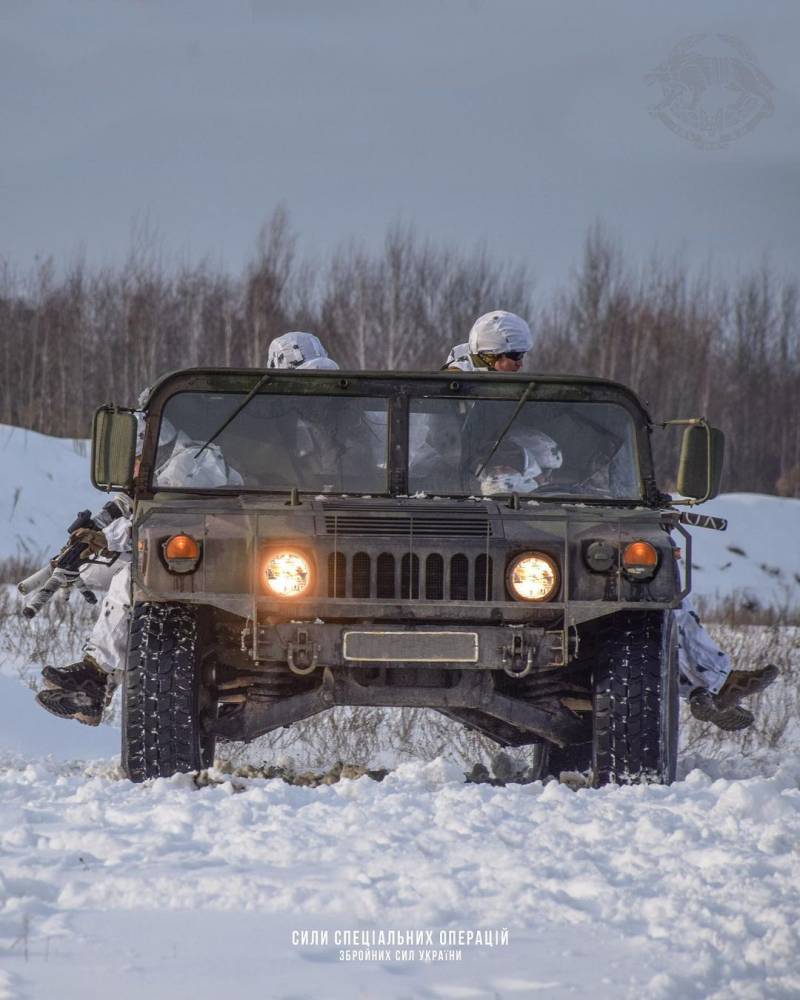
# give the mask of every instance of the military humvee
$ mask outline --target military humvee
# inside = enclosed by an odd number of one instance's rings
[[[138,467],[134,412],[101,406],[93,425],[93,482],[98,488],[128,490],[135,497],[131,630],[123,700],[122,764],[134,782],[211,765],[217,739],[247,741],[335,706],[427,706],[509,748],[535,744],[542,774],[566,767],[591,768],[594,783],[670,782],[675,775],[678,711],[676,639],[671,611],[690,590],[691,540],[682,523],[700,523],[699,515],[679,514],[674,504],[703,502],[717,493],[721,471],[723,436],[702,419],[669,422],[685,424],[677,485],[682,500],[671,500],[656,484],[651,448],[652,420],[635,394],[622,385],[595,378],[460,373],[420,374],[189,369],[165,376],[151,389]],[[562,461],[528,480],[527,493],[492,493],[487,471],[532,462],[525,436],[546,434],[556,444]],[[678,572],[674,531],[684,536],[684,580]]]

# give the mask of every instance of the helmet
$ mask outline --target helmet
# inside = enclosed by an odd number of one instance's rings
[[[526,321],[517,315],[503,310],[497,310],[483,315],[476,320],[469,334],[468,346],[470,354],[477,356],[484,354],[497,355],[509,352],[526,352],[533,347],[533,339],[529,326]]]
[[[311,333],[295,331],[287,333],[274,339],[268,347],[268,367],[282,369],[297,368],[314,359],[327,358],[327,352],[317,337]]]
[[[296,366],[298,370],[325,369],[323,370],[338,370],[339,366],[332,358],[325,356],[310,359]]]

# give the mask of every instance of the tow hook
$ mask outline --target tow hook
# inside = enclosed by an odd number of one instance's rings
[[[287,643],[287,663],[291,671],[297,675],[303,676],[313,673],[317,668],[319,648],[317,644],[310,640],[307,630],[297,629],[296,641]]]
[[[513,632],[510,645],[502,647],[503,669],[506,674],[515,678],[525,677],[533,670],[534,645],[529,644],[526,651],[523,635],[519,632]]]

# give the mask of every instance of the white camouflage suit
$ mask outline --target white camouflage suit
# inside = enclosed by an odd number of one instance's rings
[[[719,692],[732,669],[732,664],[728,655],[716,644],[702,625],[690,599],[686,598],[674,613],[678,631],[678,652],[681,694],[686,698],[695,688],[706,688],[714,695]]]
[[[92,631],[83,646],[84,655],[91,657],[99,667],[109,673],[124,668],[126,663],[131,602],[132,526],[130,515],[125,515],[113,521],[103,529],[109,551],[119,554],[109,581],[108,572],[88,568],[81,573],[88,585],[96,589],[109,586]],[[174,429],[167,429],[168,440],[174,442],[172,452],[156,473],[157,484],[163,487],[186,486],[241,485],[242,479],[238,472],[228,466],[216,444],[209,446],[198,459],[194,456],[201,443],[192,441],[182,432],[175,434]],[[162,442],[164,437],[164,426],[170,427],[165,420],[162,425]]]
[[[100,668],[110,673],[125,666],[127,651],[132,551],[131,540],[131,521],[129,516],[120,516],[103,529],[109,551],[120,553],[112,569],[110,583],[108,577],[104,580],[90,568],[81,574],[85,582],[96,589],[104,584],[108,586],[108,591],[100,606],[99,613],[91,633],[83,647],[84,655],[91,657]]]

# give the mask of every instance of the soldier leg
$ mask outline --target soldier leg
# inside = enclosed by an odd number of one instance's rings
[[[691,603],[687,599],[675,613],[679,635],[679,660],[681,692],[688,700],[691,714],[700,721],[712,723],[722,730],[734,731],[746,728],[754,721],[753,713],[739,705],[740,699],[761,692],[778,677],[778,668],[771,664],[751,671],[734,670],[728,655],[717,646],[703,627]]]
[[[689,598],[686,598],[674,613],[678,630],[678,652],[681,694],[686,697],[697,688],[707,689],[713,694],[719,693],[732,669],[730,658],[713,640],[703,626]]]
[[[130,591],[131,563],[126,560],[112,579],[108,592],[101,605],[100,612],[90,635],[83,647],[84,655],[89,657],[102,669],[111,674],[118,670],[124,670],[127,654],[128,628],[130,613]]]
[[[46,710],[62,718],[71,718],[88,725],[97,725],[101,721],[103,710],[109,703],[124,669],[126,661],[130,610],[130,561],[124,560],[111,581],[108,592],[101,605],[100,612],[91,633],[83,647],[83,659],[64,668],[46,667],[41,671],[47,687],[38,693],[36,700]]]

